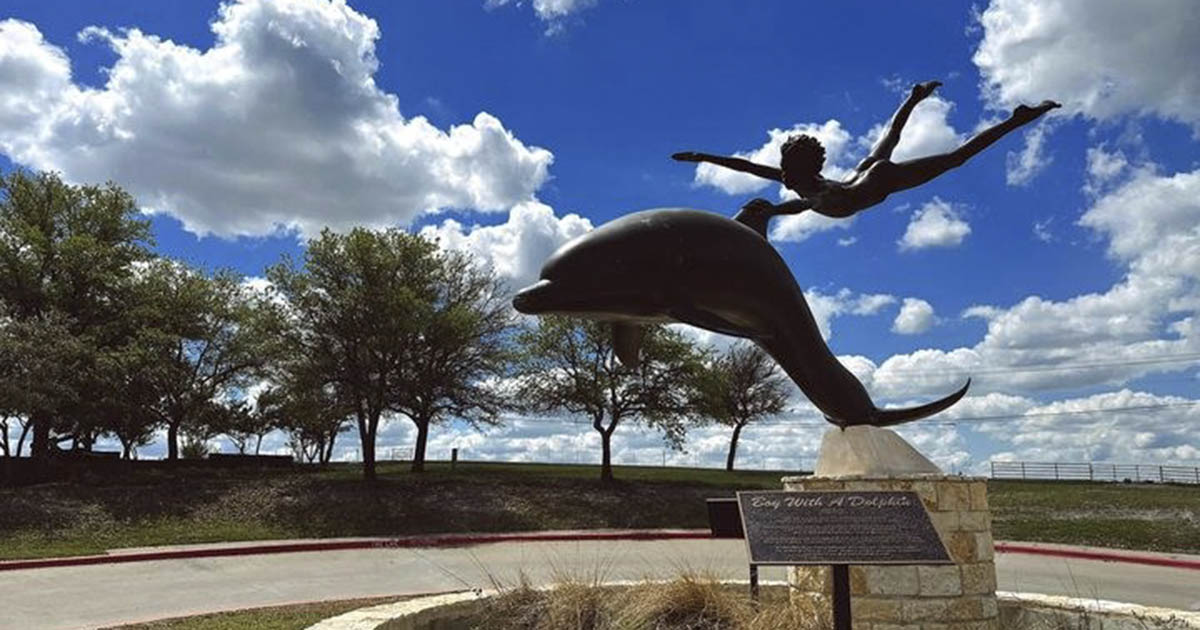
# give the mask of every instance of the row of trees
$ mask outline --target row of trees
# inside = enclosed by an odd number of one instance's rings
[[[494,275],[463,253],[443,250],[436,243],[400,230],[325,232],[309,241],[301,260],[286,258],[266,271],[269,283],[249,283],[231,271],[206,272],[152,253],[149,228],[130,196],[115,186],[70,186],[54,175],[16,171],[0,178],[0,447],[6,457],[19,456],[28,435],[31,457],[46,458],[63,450],[90,451],[101,435],[119,439],[126,459],[164,431],[169,459],[203,452],[210,439],[224,434],[243,452],[259,448],[264,435],[277,428],[286,431],[295,454],[309,461],[328,462],[338,436],[354,425],[361,440],[365,479],[375,479],[375,440],[382,419],[399,414],[417,428],[412,470],[423,471],[430,428],[454,418],[478,426],[498,423],[503,412],[568,412],[587,416],[602,439],[602,478],[611,480],[611,437],[621,423],[639,422],[659,430],[669,445],[681,447],[690,420],[722,422],[734,429],[726,468],[732,469],[739,432],[752,420],[783,411],[790,386],[767,356],[751,345],[739,344],[720,357],[703,352],[675,331],[660,327],[648,331],[637,368],[617,362],[607,325],[555,317],[521,323],[509,307],[509,296]]]

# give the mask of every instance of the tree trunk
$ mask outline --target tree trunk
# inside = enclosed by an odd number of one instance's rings
[[[16,457],[21,457],[24,444],[32,424],[29,420],[23,423],[22,429],[17,444],[16,453]]]
[[[121,441],[123,449],[122,458],[124,460],[130,460],[131,458],[133,440],[128,441],[122,440]]]
[[[7,419],[0,423],[0,448],[2,448],[4,456],[3,480],[6,485],[12,482],[12,459],[10,449],[8,442],[9,432],[9,428]]]
[[[611,462],[611,433],[606,431],[601,431],[602,449],[601,471],[600,478],[602,482],[609,483],[614,481]]]
[[[611,462],[611,436],[615,429],[619,421],[619,417],[613,417],[608,427],[603,427],[603,413],[593,416],[593,428],[600,433],[602,444],[601,481],[605,483],[611,483],[614,479]]]
[[[257,455],[256,456],[260,454],[260,450],[262,441],[265,434],[257,434],[257,440],[254,454]]]
[[[30,420],[32,427],[31,457],[36,458],[47,458],[51,452],[50,425],[50,419],[46,414],[38,413],[32,416]]]
[[[370,483],[374,483],[377,478],[376,472],[375,451],[375,429],[377,426],[377,416],[373,422],[366,418],[360,417],[358,421],[360,433],[360,440],[362,451],[364,480]]]
[[[321,463],[324,464],[328,464],[331,460],[338,431],[336,429],[329,434],[327,447],[325,452],[323,455]]]
[[[732,436],[728,453],[726,467],[726,471],[733,471],[738,441],[740,432],[745,425],[744,423],[738,423],[735,426]]]
[[[167,444],[168,450],[167,459],[173,461],[179,459],[179,448],[178,444],[179,434],[179,422],[173,422],[168,424],[167,439]]]
[[[417,473],[425,471],[425,461],[427,441],[429,429],[429,420],[414,419],[417,429],[417,438],[412,460],[411,471]]]

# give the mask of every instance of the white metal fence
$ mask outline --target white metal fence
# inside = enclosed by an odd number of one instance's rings
[[[1124,482],[1144,482],[1167,483],[1200,484],[1200,467],[1185,466],[1132,464],[1035,462],[991,461],[991,479],[1069,480]]]

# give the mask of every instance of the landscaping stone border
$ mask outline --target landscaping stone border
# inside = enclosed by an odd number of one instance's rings
[[[1024,630],[1200,630],[1200,613],[1100,600],[1027,593],[998,591],[997,595],[1000,623],[1003,628],[1020,628]],[[398,602],[362,608],[329,618],[311,626],[306,630],[442,630],[470,615],[483,600],[498,593],[494,590],[477,590],[424,596]],[[604,586],[626,586],[638,584],[645,581],[613,581]],[[764,585],[784,586],[785,581],[765,581]],[[729,580],[726,584],[748,584],[744,581]]]

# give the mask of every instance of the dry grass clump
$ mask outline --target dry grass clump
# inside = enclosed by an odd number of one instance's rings
[[[615,628],[625,629],[684,630],[735,630],[745,627],[745,623],[754,616],[754,606],[744,593],[739,596],[713,579],[702,576],[686,574],[669,582],[649,583],[625,592]]]
[[[811,610],[792,605],[784,592],[765,597],[759,606],[750,600],[744,586],[731,587],[705,575],[686,574],[668,582],[648,582],[633,586],[612,587],[584,581],[567,581],[547,590],[533,589],[524,582],[489,600],[473,627],[482,630],[824,630],[830,626]]]
[[[542,622],[546,605],[547,593],[530,587],[527,583],[507,590],[503,595],[491,598],[487,602],[477,622],[472,626],[479,629],[492,628],[499,630],[538,630],[545,627]]]
[[[601,630],[613,627],[607,616],[608,610],[605,605],[619,589],[601,586],[604,579],[603,567],[599,567],[592,576],[585,578],[556,571],[556,585],[551,589],[539,589],[531,586],[528,576],[520,574],[515,585],[504,584],[494,575],[488,574],[494,589],[502,593],[498,596],[489,598],[473,627],[491,630],[556,630],[560,628],[570,628],[574,630]]]

